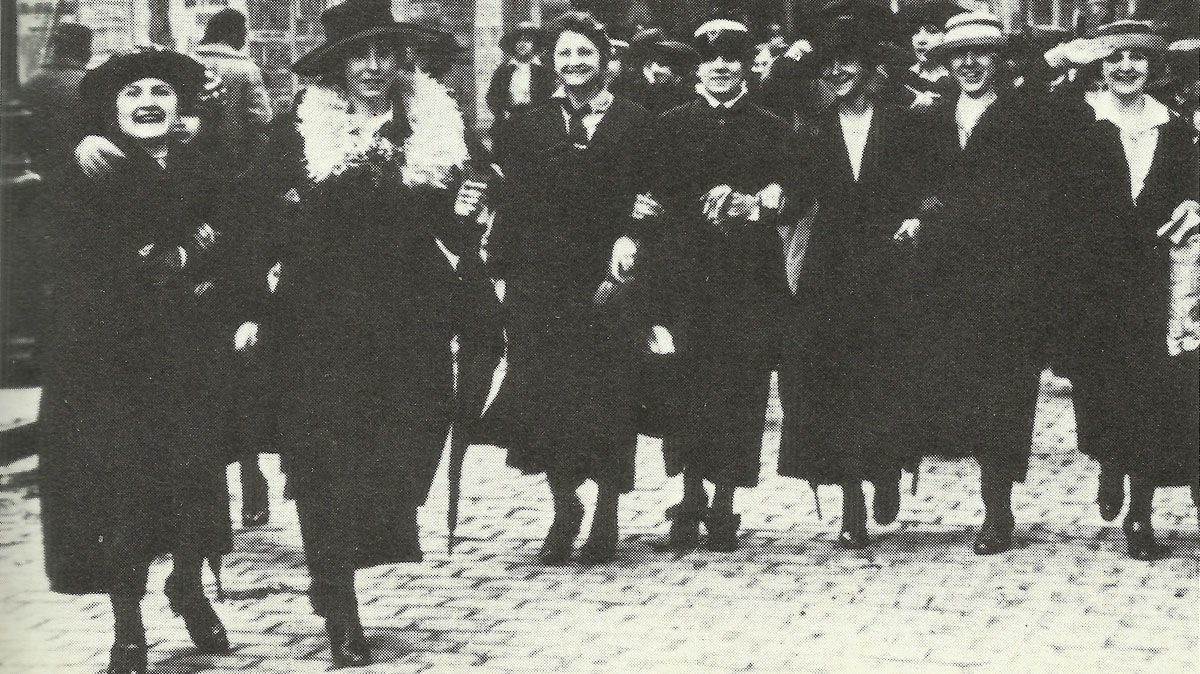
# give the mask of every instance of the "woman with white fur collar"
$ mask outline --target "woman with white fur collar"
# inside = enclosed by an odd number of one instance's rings
[[[291,454],[290,484],[295,495],[311,580],[310,597],[314,610],[325,618],[334,664],[359,667],[372,660],[358,615],[353,579],[356,569],[422,559],[416,513],[429,491],[454,410],[451,339],[474,343],[463,331],[480,321],[464,318],[469,298],[482,299],[490,289],[473,270],[480,269],[478,216],[483,186],[465,179],[469,160],[462,117],[448,91],[413,64],[413,55],[438,41],[434,31],[394,21],[386,1],[350,0],[321,14],[327,41],[292,66],[297,73],[320,78],[301,92],[294,119],[283,119],[272,145],[251,177],[260,221],[276,223],[257,255],[259,270],[281,263],[274,320],[268,322],[289,380],[284,386],[281,421],[284,451]]]
[[[1197,154],[1191,127],[1145,91],[1166,58],[1167,42],[1143,21],[1118,21],[1100,27],[1094,39],[1075,41],[1046,55],[1049,63],[1058,59],[1097,72],[1104,90],[1088,95],[1084,119],[1071,151],[1075,198],[1087,211],[1079,220],[1089,228],[1070,257],[1073,296],[1063,323],[1072,327],[1064,345],[1062,371],[1072,379],[1080,449],[1101,464],[1097,501],[1104,520],[1116,519],[1125,502],[1125,475],[1130,476],[1129,507],[1123,524],[1130,556],[1148,562],[1169,552],[1155,541],[1151,520],[1153,495],[1157,486],[1190,486],[1197,499],[1198,429],[1197,345],[1198,341],[1196,269],[1200,207],[1196,199]],[[1189,272],[1190,281],[1178,279],[1180,269]]]

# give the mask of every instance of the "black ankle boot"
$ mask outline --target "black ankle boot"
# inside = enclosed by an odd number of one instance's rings
[[[1124,474],[1102,465],[1098,480],[1097,504],[1101,517],[1106,521],[1112,522],[1120,513],[1124,505],[1125,495],[1125,485]]]
[[[372,656],[355,611],[354,615],[326,619],[326,630],[330,645],[331,659],[335,667],[359,667],[368,665],[372,663]]]
[[[665,513],[665,517],[670,521],[669,546],[676,550],[692,550],[698,547],[700,535],[700,524],[706,512],[704,508],[687,503],[681,502],[668,508]]]
[[[1136,560],[1149,562],[1164,558],[1169,555],[1169,548],[1157,543],[1149,516],[1136,518],[1127,517],[1123,525],[1123,529],[1126,536],[1129,556]]]
[[[110,661],[105,674],[145,674],[148,666],[147,659],[147,645],[143,642],[117,642],[110,651]]]
[[[898,517],[901,499],[900,495],[899,482],[900,477],[898,472],[894,479],[890,477],[881,479],[874,483],[873,506],[874,519],[878,524],[886,526],[893,523]]]
[[[569,497],[555,497],[554,502],[554,518],[539,554],[539,558],[544,564],[552,566],[561,566],[569,563],[574,549],[574,543],[580,531],[584,511],[582,502],[572,493]]]
[[[708,549],[720,552],[732,552],[738,549],[739,543],[738,534],[742,518],[739,514],[729,513],[722,513],[710,510],[704,519],[705,526],[708,532],[707,545]]]
[[[866,512],[865,498],[861,482],[855,481],[842,485],[843,499],[842,524],[837,540],[840,547],[851,550],[861,550],[866,548],[869,543],[866,522],[867,517]]]
[[[188,633],[196,647],[203,652],[217,654],[225,654],[231,650],[226,630],[198,582],[185,584],[169,577],[164,588],[164,593],[173,612],[183,619]]]

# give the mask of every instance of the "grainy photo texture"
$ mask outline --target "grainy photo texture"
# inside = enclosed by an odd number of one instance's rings
[[[105,674],[360,671],[396,673],[1200,672],[1200,151],[1200,3],[1196,0],[1,0],[0,67],[0,672]]]

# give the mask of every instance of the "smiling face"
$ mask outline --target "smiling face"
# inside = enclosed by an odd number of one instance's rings
[[[998,52],[967,48],[954,53],[949,60],[950,71],[957,81],[962,92],[972,97],[980,97],[996,86],[1000,60]]]
[[[838,99],[854,98],[862,91],[866,79],[865,75],[866,69],[864,64],[861,60],[845,56],[832,58],[822,66],[821,73],[822,80],[829,85],[830,89]]]
[[[179,122],[179,99],[175,88],[163,80],[155,78],[143,78],[127,85],[117,94],[116,103],[118,127],[121,133],[127,137],[138,140],[156,140],[166,137],[174,126]]]
[[[751,70],[754,74],[759,82],[763,81],[768,75],[773,64],[774,60],[769,47],[763,46],[757,52]]]
[[[601,53],[597,46],[585,35],[572,31],[564,31],[559,36],[555,44],[553,56],[555,70],[563,85],[571,89],[585,89],[597,85],[602,74]]]
[[[378,101],[386,98],[399,77],[401,69],[401,58],[397,49],[382,42],[368,42],[357,46],[347,53],[343,73],[346,89],[351,98],[369,101]]]
[[[1139,96],[1144,92],[1149,79],[1150,65],[1150,59],[1147,53],[1135,50],[1120,50],[1105,58],[1100,65],[1103,78],[1109,89],[1115,95],[1122,98],[1129,98]]]
[[[699,64],[697,74],[699,81],[703,88],[716,98],[722,100],[730,99],[737,94],[744,82],[745,76],[745,68],[742,61],[729,55],[718,55]]]
[[[944,40],[945,34],[943,28],[930,24],[919,27],[912,37],[912,46],[918,62],[924,63],[927,59],[929,51],[935,47],[939,46]]]

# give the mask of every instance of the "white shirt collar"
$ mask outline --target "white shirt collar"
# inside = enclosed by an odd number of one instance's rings
[[[737,95],[727,101],[721,101],[712,96],[700,83],[696,85],[696,92],[705,99],[712,108],[721,108],[730,109],[748,93],[748,86],[743,82]]]
[[[614,101],[614,96],[607,87],[603,87],[591,100],[585,103],[593,113],[605,113]],[[553,95],[553,98],[570,101],[569,97],[566,92],[565,88],[560,85]]]
[[[1124,115],[1120,113],[1113,95],[1108,91],[1099,93],[1088,98],[1095,111],[1097,121],[1110,121],[1125,133],[1135,135],[1167,124],[1170,120],[1170,113],[1167,107],[1149,95],[1143,93],[1144,108],[1142,113],[1136,116]]]

